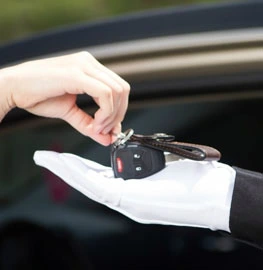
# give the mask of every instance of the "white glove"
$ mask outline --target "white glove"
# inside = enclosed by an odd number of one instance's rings
[[[230,232],[229,223],[230,208],[235,177],[235,171],[229,166],[218,162],[214,162],[183,160],[168,163],[164,169],[153,175],[143,179],[124,180],[120,178],[114,178],[112,169],[74,155],[65,153],[61,154],[49,151],[37,151],[34,155],[35,163],[48,169],[60,177],[67,183],[91,199],[107,206],[119,212],[140,223],[146,223],[187,226],[209,228],[213,230],[222,230]]]

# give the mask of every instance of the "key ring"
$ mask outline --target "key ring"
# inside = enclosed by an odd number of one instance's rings
[[[126,131],[122,133],[122,132],[117,135],[117,139],[114,143],[115,148],[116,147],[122,144],[122,145],[126,143],[134,133],[134,130],[133,129],[130,129],[126,130]]]

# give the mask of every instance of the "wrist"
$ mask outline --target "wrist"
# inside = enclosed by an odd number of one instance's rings
[[[215,230],[220,230],[230,232],[229,224],[230,216],[230,211],[232,199],[236,173],[234,169],[228,165],[219,162],[215,162],[214,165],[216,169],[213,173],[213,178],[217,184],[216,188],[217,190],[217,196],[215,210],[212,216],[211,220],[210,229]]]
[[[12,85],[14,81],[15,78],[14,77],[12,74],[12,69],[10,68],[5,68],[0,70],[0,89],[1,93],[0,106],[0,122],[2,121],[5,116],[11,109],[15,107],[15,105],[12,98]]]
[[[263,218],[262,206],[263,204],[263,174],[258,172],[246,170],[234,166],[236,173],[236,177],[231,206],[230,224],[231,234],[234,238],[244,241],[262,248],[263,238],[262,230]]]

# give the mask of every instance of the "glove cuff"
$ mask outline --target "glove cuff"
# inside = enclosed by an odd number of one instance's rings
[[[217,188],[220,195],[214,210],[214,213],[212,214],[212,218],[208,227],[212,230],[220,230],[230,232],[229,222],[230,216],[230,211],[232,199],[235,180],[236,172],[233,168],[223,163],[215,162],[214,165],[217,169],[213,171],[214,182],[217,183]]]

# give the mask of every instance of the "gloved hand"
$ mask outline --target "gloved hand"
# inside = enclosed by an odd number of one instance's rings
[[[209,228],[213,230],[219,230],[230,231],[229,226],[229,222],[230,208],[235,177],[235,171],[230,166],[217,162],[182,160],[168,163],[164,169],[153,175],[143,179],[124,180],[120,178],[114,178],[112,169],[91,161],[72,154],[63,153],[61,154],[49,151],[37,151],[34,156],[35,163],[48,169],[64,180],[65,182],[91,199],[107,206],[119,212],[140,223],[145,223],[175,225]]]

